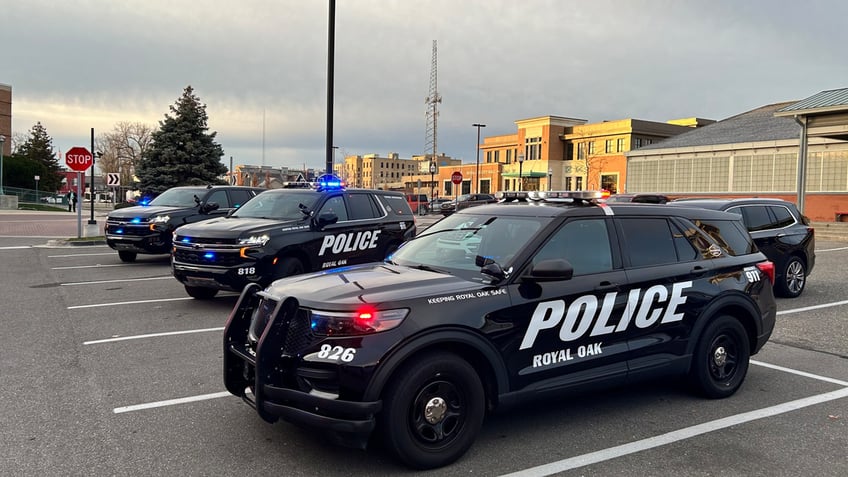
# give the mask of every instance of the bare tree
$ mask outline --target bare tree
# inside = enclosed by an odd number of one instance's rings
[[[152,144],[153,140],[152,135],[154,128],[150,125],[141,123],[119,122],[114,127],[112,131],[100,135],[96,142],[96,148],[102,155],[99,159],[98,165],[103,173],[120,173],[121,189],[133,187],[136,168],[145,152]]]

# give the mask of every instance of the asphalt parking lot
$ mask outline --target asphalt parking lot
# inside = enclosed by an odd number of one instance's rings
[[[3,311],[3,347],[0,356],[0,420],[4,437],[0,457],[0,475],[391,475],[412,474],[379,449],[360,451],[330,445],[320,434],[283,423],[268,425],[249,407],[224,391],[221,374],[222,349],[221,330],[237,296],[227,292],[207,302],[190,299],[171,275],[167,256],[140,256],[138,262],[126,265],[106,246],[45,246],[45,238],[0,237],[0,301]],[[488,418],[474,447],[456,464],[423,475],[835,475],[848,475],[848,289],[848,243],[822,242],[817,245],[818,261],[805,293],[796,300],[778,300],[778,324],[771,340],[755,359],[742,389],[730,399],[712,401],[694,397],[677,382],[653,382],[533,404]]]

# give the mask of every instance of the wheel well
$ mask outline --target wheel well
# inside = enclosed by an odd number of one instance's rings
[[[757,329],[754,317],[750,314],[748,310],[741,306],[734,304],[729,304],[711,313],[713,318],[722,315],[728,315],[738,319],[745,329],[748,337],[749,345],[751,350],[755,349],[757,338]]]
[[[395,379],[397,372],[408,362],[422,353],[436,351],[446,351],[457,355],[471,364],[481,380],[483,387],[488,410],[492,410],[498,403],[498,391],[497,378],[491,363],[481,351],[473,346],[460,342],[447,340],[431,343],[405,355],[401,361],[394,364],[389,377],[383,384],[378,392],[381,396],[389,382]]]

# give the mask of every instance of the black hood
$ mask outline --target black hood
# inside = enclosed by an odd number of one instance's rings
[[[196,210],[196,207],[186,208],[187,207],[164,206],[134,206],[110,211],[107,218],[122,219],[126,219],[139,218],[146,219],[153,216],[162,215],[166,215],[186,211],[192,211]]]
[[[369,304],[377,306],[389,302],[398,302],[430,296],[453,294],[485,287],[483,283],[476,283],[448,274],[383,263],[372,263],[327,271],[290,277],[275,282],[266,290],[272,295],[280,297],[292,296],[297,298],[302,306],[324,309],[342,309]]]
[[[178,234],[182,236],[209,238],[234,238],[235,234],[252,234],[261,233],[277,229],[283,229],[298,225],[308,226],[308,222],[303,220],[295,220],[284,222],[277,220],[254,218],[228,217],[222,217],[184,225],[178,229]]]

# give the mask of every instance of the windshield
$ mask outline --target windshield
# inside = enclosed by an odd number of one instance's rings
[[[457,214],[446,217],[430,227],[414,239],[407,242],[388,259],[392,262],[401,265],[431,269],[453,274],[466,275],[470,272],[477,275],[485,259],[493,260],[506,270],[512,266],[516,255],[525,248],[527,244],[542,227],[552,219],[543,217],[521,217]]]
[[[198,204],[194,197],[202,198],[205,194],[205,189],[189,188],[172,188],[167,190],[152,200],[148,205],[153,206],[193,207]]]
[[[299,220],[308,216],[319,196],[317,192],[294,189],[283,189],[285,190],[267,191],[263,192],[247,202],[233,213],[232,217],[251,218],[263,218],[277,220]]]

